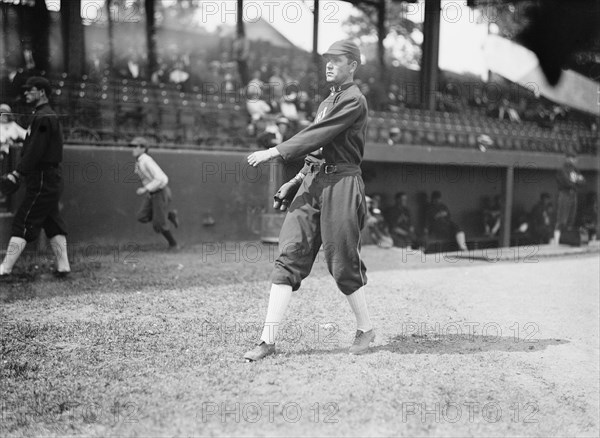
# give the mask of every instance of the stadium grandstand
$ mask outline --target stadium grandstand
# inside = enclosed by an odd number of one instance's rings
[[[108,168],[115,159],[117,152],[136,135],[145,134],[162,153],[200,154],[218,161],[222,156],[239,158],[260,146],[256,136],[280,115],[286,102],[295,105],[293,127],[296,131],[312,121],[313,110],[328,90],[318,78],[319,61],[315,55],[297,47],[265,20],[240,24],[234,29],[224,26],[212,32],[194,25],[184,8],[160,9],[161,1],[108,2],[91,17],[79,15],[81,1],[60,2],[60,11],[49,10],[44,0],[0,1],[3,29],[1,76],[2,103],[9,104],[24,127],[28,111],[19,89],[29,75],[45,75],[54,85],[52,105],[61,116],[70,161],[92,158]],[[389,200],[400,190],[415,192],[412,205],[422,223],[423,206],[416,194],[442,187],[468,232],[471,246],[480,244],[507,246],[515,243],[514,226],[510,225],[521,212],[529,209],[541,190],[555,192],[553,174],[562,164],[564,154],[574,152],[580,156],[579,164],[587,179],[586,191],[598,188],[598,116],[551,100],[495,73],[487,80],[443,71],[436,73],[434,91],[425,101],[423,74],[399,65],[387,65],[382,78],[376,54],[358,73],[358,82],[369,103],[370,115],[365,171],[368,192],[382,192]],[[266,205],[273,184],[263,183],[259,194],[237,210],[243,212],[243,224],[230,225],[216,231],[204,228],[210,238],[221,238],[233,227],[232,239],[249,239],[265,231],[249,215],[269,215]],[[477,211],[481,197],[502,193],[504,229],[498,236],[477,240],[482,233]],[[217,198],[236,188],[230,184],[202,197],[203,210],[190,209],[187,214],[201,224],[209,217],[223,224],[235,221]],[[256,121],[247,110],[248,84],[251,78],[275,86],[263,97],[273,110]],[[87,187],[81,180],[68,189],[67,216],[74,217],[88,205],[75,190]],[[444,188],[444,174],[455,168],[474,170],[478,176]],[[105,243],[107,226],[87,226],[93,238]],[[429,177],[426,185],[418,183],[425,177],[405,178],[397,175],[438,175],[441,168],[442,179]],[[499,178],[487,178],[480,169],[497,169]],[[112,224],[112,210],[108,209],[100,217]],[[83,239],[85,226],[74,226],[74,233]],[[174,169],[185,164],[185,159],[170,163]],[[159,19],[147,26],[149,12]],[[13,207],[6,199],[3,208],[10,214]],[[191,8],[195,2],[179,2]],[[471,189],[473,200],[464,196]],[[243,190],[237,199],[244,200]]]

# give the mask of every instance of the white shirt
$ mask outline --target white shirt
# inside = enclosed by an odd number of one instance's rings
[[[159,166],[152,157],[145,153],[143,153],[137,158],[135,166],[135,173],[140,177],[142,184],[146,189],[147,191],[151,193],[164,188],[168,183],[168,177]]]
[[[0,123],[0,150],[6,153],[8,153],[11,143],[18,140],[24,140],[26,136],[27,131],[15,122],[11,121],[6,123]]]
[[[259,120],[264,117],[267,113],[269,113],[271,109],[269,105],[263,100],[257,99],[249,99],[246,104],[248,112],[253,120]]]

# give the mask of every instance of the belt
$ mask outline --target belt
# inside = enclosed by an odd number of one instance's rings
[[[314,163],[309,165],[309,170],[313,173],[317,173],[323,169],[323,173],[327,175],[341,172],[347,170],[360,170],[360,168],[357,164],[343,163],[336,164],[330,163]]]

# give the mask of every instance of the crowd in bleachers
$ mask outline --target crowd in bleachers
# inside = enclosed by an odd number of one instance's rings
[[[235,52],[235,41],[226,38],[212,51],[184,44],[176,47],[158,48],[156,71],[147,72],[147,58],[138,50],[129,49],[109,65],[105,46],[95,45],[91,50],[88,73],[79,78],[65,74],[49,74],[55,85],[54,105],[64,117],[67,139],[80,142],[124,142],[142,131],[157,143],[200,147],[249,148],[258,146],[255,138],[279,117],[287,117],[292,133],[309,123],[320,100],[327,92],[326,85],[312,67],[311,54],[272,46],[267,42],[252,42],[247,54],[247,82],[243,82]],[[370,142],[394,145],[398,144],[475,148],[485,151],[495,149],[561,153],[571,149],[583,154],[595,154],[600,143],[595,119],[543,100],[524,89],[515,89],[503,84],[491,88],[482,81],[461,82],[455,78],[443,77],[436,99],[437,107],[435,112],[419,109],[418,72],[390,66],[382,79],[377,66],[372,63],[361,67],[355,79],[369,103],[371,116],[368,134]],[[2,80],[5,100],[18,111],[23,109],[18,88],[28,75],[41,73],[3,65]]]

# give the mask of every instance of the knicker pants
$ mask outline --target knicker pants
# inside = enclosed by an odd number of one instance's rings
[[[323,244],[323,252],[329,271],[344,294],[349,295],[367,283],[366,268],[360,256],[361,234],[366,212],[364,185],[358,166],[354,168],[331,174],[325,174],[322,169],[317,173],[310,172],[305,178],[296,196],[290,205],[279,236],[279,256],[276,261],[271,278],[273,284],[287,284],[297,291],[303,279],[309,275],[320,248]]]

